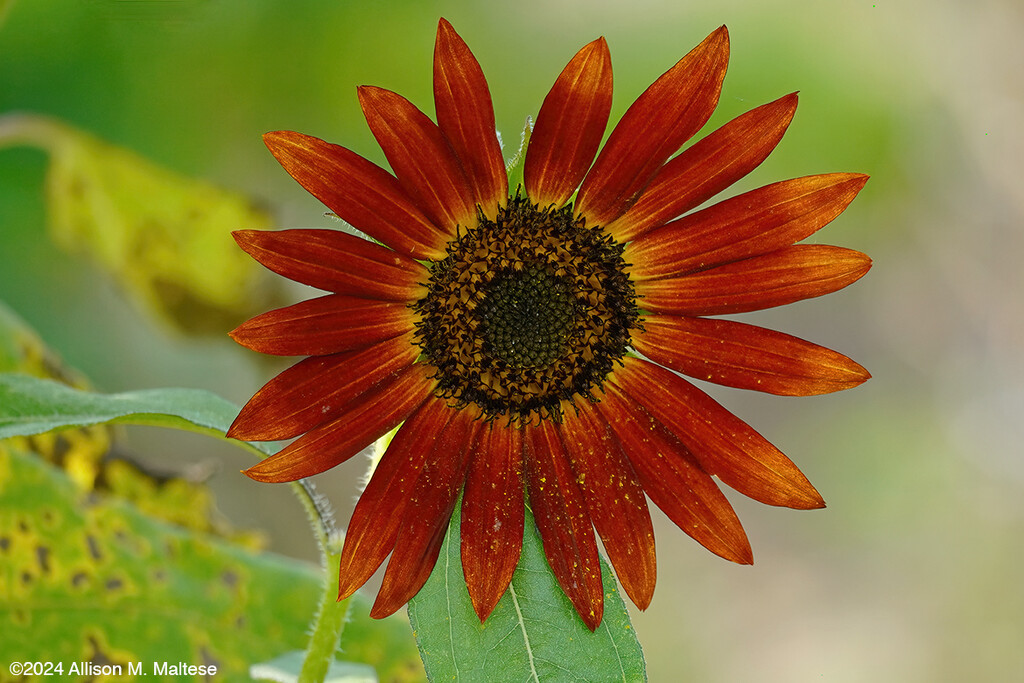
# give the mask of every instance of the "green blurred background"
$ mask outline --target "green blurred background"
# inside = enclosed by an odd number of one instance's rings
[[[535,113],[554,78],[579,47],[601,34],[609,40],[615,72],[614,121],[646,86],[718,25],[729,25],[733,54],[720,105],[708,128],[796,89],[802,99],[793,125],[775,154],[736,189],[812,173],[858,170],[873,177],[851,209],[811,240],[861,249],[876,260],[870,276],[840,294],[742,318],[808,338],[851,355],[875,374],[862,388],[836,395],[799,399],[757,396],[713,387],[708,390],[787,452],[827,498],[828,510],[802,513],[773,509],[732,495],[756,551],[754,567],[736,567],[708,554],[658,515],[659,584],[651,609],[633,616],[653,681],[1004,681],[1024,679],[1024,595],[1019,576],[1024,553],[1024,366],[1022,356],[1024,122],[1024,13],[1018,0],[862,2],[724,0],[720,2],[529,0],[519,3],[212,0],[8,0],[0,37],[0,113],[31,112],[55,117],[174,171],[243,193],[271,211],[279,227],[331,226],[322,206],[293,183],[262,146],[261,133],[290,128],[343,144],[379,163],[386,163],[360,116],[354,86],[371,83],[399,91],[431,114],[431,56],[437,18],[447,17],[473,49],[488,78],[509,156],[526,116]],[[40,332],[46,341],[104,392],[174,385],[208,388],[240,404],[279,368],[232,344],[224,334],[184,335],[143,308],[87,255],[57,247],[47,234],[46,155],[36,148],[0,148],[0,297]],[[238,474],[246,456],[201,438],[138,428],[123,447],[159,473],[209,477],[226,515],[238,526],[269,530],[274,550],[314,560],[316,551],[301,510],[285,488],[256,484]],[[347,520],[364,462],[353,462],[322,477],[322,487]],[[296,286],[276,295],[294,300],[311,294]]]

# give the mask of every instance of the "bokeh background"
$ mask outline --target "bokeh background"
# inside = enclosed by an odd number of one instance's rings
[[[1024,554],[1024,314],[1024,225],[1024,7],[1016,0],[814,1],[524,0],[520,3],[299,0],[9,0],[0,3],[0,112],[32,112],[54,117],[182,175],[199,178],[251,197],[282,227],[331,226],[322,206],[289,179],[260,143],[264,131],[287,128],[340,142],[379,163],[386,163],[360,116],[354,86],[371,83],[396,90],[432,113],[430,73],[437,17],[447,17],[472,47],[489,80],[509,156],[527,115],[535,114],[554,78],[579,47],[601,34],[609,40],[615,72],[614,121],[647,85],[719,25],[728,24],[733,51],[720,106],[705,132],[756,106],[798,89],[801,101],[794,123],[776,152],[735,190],[811,173],[858,170],[873,177],[852,208],[811,240],[861,249],[875,259],[867,278],[836,295],[744,317],[836,348],[868,366],[875,378],[856,390],[818,398],[763,397],[712,387],[708,390],[787,452],[826,497],[827,510],[796,513],[732,497],[754,546],[756,565],[738,568],[710,555],[657,515],[659,583],[652,607],[633,616],[653,681],[1024,681],[1024,596],[1019,573]],[[175,385],[207,388],[240,404],[279,368],[232,344],[223,332],[187,335],[138,302],[89,251],[55,245],[44,182],[49,157],[36,147],[0,147],[0,297],[104,392]],[[273,550],[315,561],[315,548],[298,505],[284,487],[259,485],[240,476],[246,455],[203,438],[135,428],[122,449],[162,474],[207,477],[234,525],[267,530]],[[355,462],[321,477],[323,489],[346,520],[364,462]],[[310,295],[296,286],[275,295],[294,300]]]

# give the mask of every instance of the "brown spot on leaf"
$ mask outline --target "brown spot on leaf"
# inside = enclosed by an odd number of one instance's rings
[[[52,450],[52,457],[57,462],[62,462],[67,454],[70,450],[72,445],[69,439],[63,434],[57,434],[54,440]]]
[[[218,670],[222,668],[222,662],[217,658],[208,650],[206,646],[202,646],[200,649],[200,656],[202,660],[202,663],[208,667],[213,666],[217,667]],[[209,681],[213,680],[212,676],[206,675],[205,680]]]
[[[103,556],[96,538],[90,534],[86,534],[85,538],[88,551],[93,560],[100,561],[103,557]]]
[[[50,564],[49,560],[50,556],[50,548],[41,545],[36,547],[36,556],[42,573],[47,574],[50,572]]]
[[[234,588],[239,582],[239,577],[237,573],[233,571],[229,570],[224,570],[221,574],[221,579],[225,585],[226,585],[230,588]]]
[[[97,640],[95,636],[89,636],[88,641],[93,652],[88,661],[98,670],[100,667],[119,664],[123,666],[127,663],[123,661],[115,661],[105,652],[101,643]],[[90,676],[83,679],[83,681],[95,681],[98,677]],[[101,680],[107,680],[104,676]]]

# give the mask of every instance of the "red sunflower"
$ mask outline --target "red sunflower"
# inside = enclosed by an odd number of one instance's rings
[[[753,562],[741,523],[712,477],[763,503],[801,509],[823,507],[822,497],[784,453],[678,373],[729,386],[787,395],[819,394],[854,387],[870,376],[861,366],[841,354],[782,333],[709,316],[763,309],[829,293],[858,280],[871,266],[866,255],[840,247],[796,244],[840,215],[867,181],[865,175],[844,173],[810,176],[777,183],[692,211],[754,169],[779,142],[794,113],[798,98],[793,93],[738,117],[673,157],[708,120],[717,103],[728,60],[728,33],[722,26],[665,73],[632,104],[598,153],[610,110],[612,86],[610,55],[603,37],[583,47],[559,75],[541,108],[526,152],[523,187],[510,188],[487,84],[478,62],[447,20],[438,24],[433,73],[437,124],[399,94],[368,85],[357,89],[363,113],[394,174],[344,148],[294,131],[268,133],[264,141],[289,175],[370,240],[336,230],[240,231],[235,236],[241,247],[272,271],[330,294],[257,316],[231,333],[238,342],[261,353],[307,357],[269,382],[244,407],[228,434],[246,440],[299,439],[245,472],[258,481],[285,482],[323,472],[354,456],[390,430],[399,427],[354,509],[341,556],[339,598],[350,596],[391,556],[371,615],[381,618],[397,610],[419,590],[433,568],[455,503],[461,494],[461,555],[468,592],[481,621],[490,614],[511,580],[523,541],[524,495],[534,514],[548,562],[564,591],[591,630],[602,621],[603,595],[595,527],[626,594],[643,610],[655,587],[655,546],[647,499],[708,550],[737,563]]]

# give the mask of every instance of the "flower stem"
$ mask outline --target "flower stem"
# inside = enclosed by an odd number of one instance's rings
[[[348,599],[338,602],[335,578],[338,574],[341,553],[339,548],[324,546],[326,573],[325,587],[317,616],[313,626],[313,632],[308,645],[305,658],[298,679],[298,683],[321,683],[325,678],[338,646],[350,603]],[[330,543],[332,547],[337,543]]]
[[[338,646],[349,607],[349,600],[337,602],[337,582],[341,553],[341,535],[337,528],[333,512],[328,501],[317,490],[312,481],[304,479],[292,483],[293,490],[306,510],[310,524],[321,551],[325,572],[323,593],[318,611],[312,626],[312,633],[306,651],[306,655],[298,679],[298,683],[323,683]]]
[[[339,570],[343,535],[338,529],[334,514],[329,502],[309,479],[302,479],[289,484],[305,511],[321,552],[325,572],[323,593],[318,611],[312,626],[312,632],[297,683],[323,683],[338,646],[351,600],[337,601],[337,579]],[[262,457],[267,455],[247,442],[237,442],[243,447]]]

